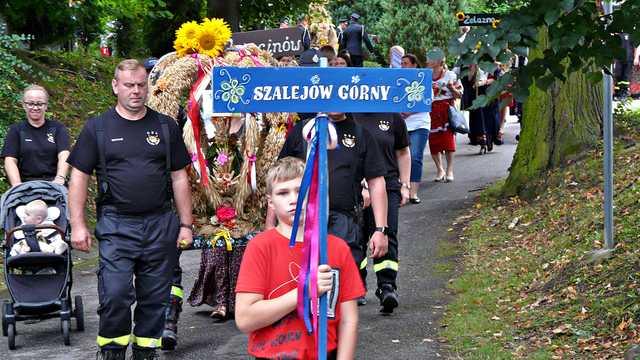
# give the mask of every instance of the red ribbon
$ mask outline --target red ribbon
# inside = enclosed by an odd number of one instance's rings
[[[189,96],[188,107],[188,116],[191,121],[195,140],[196,154],[201,176],[201,182],[203,186],[208,186],[208,177],[205,159],[200,146],[200,107],[195,95],[198,88],[202,81],[207,77],[200,62],[198,60],[198,78],[191,88]]]

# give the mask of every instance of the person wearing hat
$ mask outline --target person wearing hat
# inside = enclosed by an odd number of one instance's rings
[[[432,86],[433,92],[431,117],[431,124],[429,134],[429,146],[432,158],[436,166],[437,171],[436,182],[451,182],[454,180],[453,169],[453,156],[456,149],[455,139],[453,130],[449,129],[448,118],[449,106],[453,105],[454,100],[462,96],[462,85],[454,72],[445,69],[445,55],[443,51],[437,47],[427,52],[427,67],[432,69],[433,73],[432,78]],[[441,156],[444,152],[447,162],[447,167],[445,172]]]
[[[349,25],[343,32],[342,39],[340,43],[340,49],[346,49],[351,56],[352,66],[357,67],[362,67],[363,63],[364,55],[362,47],[364,42],[364,44],[371,53],[374,47],[369,38],[364,26],[358,22],[360,17],[356,12],[351,15],[351,20]]]
[[[346,30],[348,26],[348,19],[340,19],[336,28],[337,36],[338,40],[338,44],[341,46],[340,44],[342,44],[342,40],[344,32],[344,30]]]

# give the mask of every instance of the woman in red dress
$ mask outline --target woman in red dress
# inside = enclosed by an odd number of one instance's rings
[[[455,139],[453,131],[449,129],[448,118],[448,114],[449,106],[454,106],[454,100],[461,97],[462,93],[462,85],[454,72],[445,69],[445,59],[444,52],[440,49],[435,48],[427,53],[427,67],[431,68],[433,72],[433,98],[431,116],[431,126],[429,138],[429,146],[432,158],[436,166],[437,174],[435,181],[439,182],[442,181],[451,182],[454,180],[453,168],[453,156],[456,149]],[[443,164],[442,155],[444,153],[447,161],[446,172]]]

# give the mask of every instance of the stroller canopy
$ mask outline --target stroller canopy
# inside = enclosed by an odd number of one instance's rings
[[[50,204],[55,204],[59,208],[61,213],[60,218],[65,224],[68,223],[69,216],[67,204],[67,197],[68,191],[66,187],[49,181],[38,180],[36,181],[31,181],[20,184],[12,188],[2,195],[0,199],[0,226],[6,231],[15,225],[12,221],[8,221],[8,216],[13,216],[15,213],[14,209],[31,201],[36,200],[42,200]]]

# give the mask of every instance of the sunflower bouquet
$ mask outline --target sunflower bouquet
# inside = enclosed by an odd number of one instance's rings
[[[182,24],[176,33],[176,38],[174,42],[174,47],[178,55],[181,56],[192,54],[199,54],[206,55],[213,58],[218,56],[224,52],[224,47],[231,37],[232,34],[230,28],[224,20],[215,18],[211,19],[205,18],[200,24],[192,21]]]

